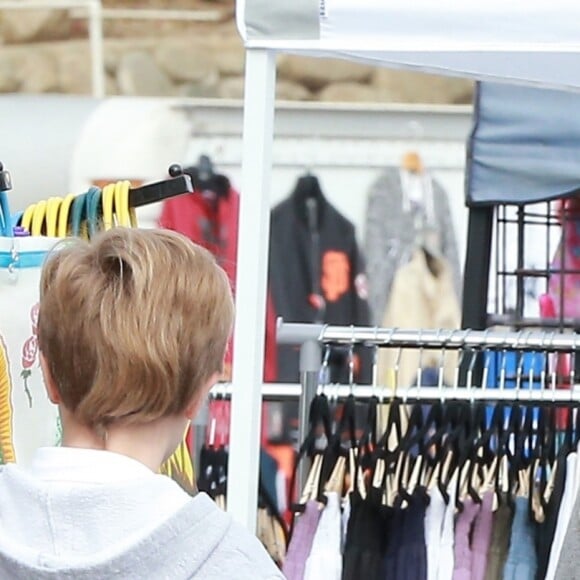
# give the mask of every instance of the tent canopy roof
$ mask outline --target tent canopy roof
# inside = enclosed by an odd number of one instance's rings
[[[503,84],[481,83],[477,90],[473,129],[469,146],[466,195],[469,205],[504,203],[520,204],[554,199],[578,193],[580,186],[580,117],[577,113],[580,108],[580,94],[574,93]]]
[[[371,64],[486,80],[508,80],[512,82],[576,90],[580,89],[580,69],[577,65],[580,49],[577,24],[580,20],[580,3],[569,0],[485,0],[466,0],[462,3],[455,0],[415,0],[411,2],[394,0],[237,0],[237,14],[238,26],[247,48],[261,48],[320,56],[332,56],[364,61]]]

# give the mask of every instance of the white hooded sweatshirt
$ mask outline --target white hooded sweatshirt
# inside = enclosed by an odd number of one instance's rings
[[[218,508],[207,495],[201,493],[192,498],[168,477],[155,474],[140,463],[127,457],[106,451],[66,448],[43,448],[37,452],[29,469],[14,464],[3,467],[0,473],[0,578],[20,580],[51,579],[67,580],[138,579],[166,580],[284,579],[257,539]]]

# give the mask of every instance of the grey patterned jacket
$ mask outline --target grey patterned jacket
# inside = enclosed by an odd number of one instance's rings
[[[410,259],[417,242],[417,234],[414,216],[406,207],[399,168],[393,167],[382,173],[372,186],[368,198],[365,233],[365,252],[369,285],[369,303],[374,324],[380,325],[383,319],[392,282],[398,268]],[[455,233],[446,190],[433,178],[432,185],[435,227],[438,231],[442,254],[451,266],[457,297],[461,299],[462,279]]]

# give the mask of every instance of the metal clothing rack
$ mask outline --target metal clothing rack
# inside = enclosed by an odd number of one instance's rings
[[[277,329],[277,339],[280,344],[303,344],[311,340],[327,344],[358,345],[363,344],[368,346],[459,350],[464,348],[477,349],[491,349],[552,352],[572,352],[580,348],[580,335],[573,333],[565,334],[549,331],[524,331],[516,332],[457,330],[417,330],[393,329],[370,327],[366,328],[294,323],[286,323],[279,319]]]
[[[376,347],[411,348],[471,351],[471,368],[478,353],[487,350],[553,353],[575,353],[580,346],[580,336],[575,334],[563,334],[547,331],[523,331],[515,332],[460,330],[411,330],[403,329],[347,327],[316,324],[286,323],[280,318],[277,324],[277,341],[281,344],[301,345],[300,369],[301,387],[299,410],[299,438],[303,441],[308,427],[308,407],[318,388],[322,345],[363,345]],[[552,389],[521,388],[521,381],[513,388],[497,388],[474,388],[472,384],[472,374],[468,374],[470,380],[463,386],[459,386],[459,367],[456,383],[453,387],[443,387],[443,382],[437,387],[417,386],[391,390],[376,386],[369,387],[352,385],[328,387],[333,396],[347,396],[352,393],[358,398],[367,398],[374,395],[384,399],[400,396],[403,400],[462,400],[554,402],[580,401],[580,389],[575,388],[573,376],[570,381],[574,387],[566,390],[555,389],[556,381],[552,381]],[[304,481],[304,469],[299,475],[299,481]],[[376,377],[376,368],[372,373]]]

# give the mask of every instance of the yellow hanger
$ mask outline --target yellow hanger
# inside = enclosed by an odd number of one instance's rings
[[[120,181],[115,184],[115,213],[117,217],[117,225],[123,227],[137,227],[137,220],[135,210],[129,207],[129,199],[130,181]]]
[[[23,215],[21,222],[21,226],[27,231],[31,233],[32,222],[32,218],[35,210],[36,204],[30,204],[26,209]]]
[[[116,188],[115,184],[109,184],[104,187],[102,194],[102,199],[103,217],[104,227],[105,231],[110,230],[114,225],[114,218],[113,214],[115,197],[115,190]]]
[[[33,213],[32,222],[32,227],[31,236],[42,236],[42,227],[44,223],[46,214],[47,202],[44,200],[42,200],[37,203]]]
[[[61,197],[50,197],[47,203],[46,214],[46,236],[51,237],[57,237],[57,230],[60,206],[63,200]]]
[[[75,196],[74,194],[68,194],[61,203],[59,207],[58,218],[58,225],[57,236],[60,238],[64,238],[68,236],[69,230],[69,219],[70,209]]]

